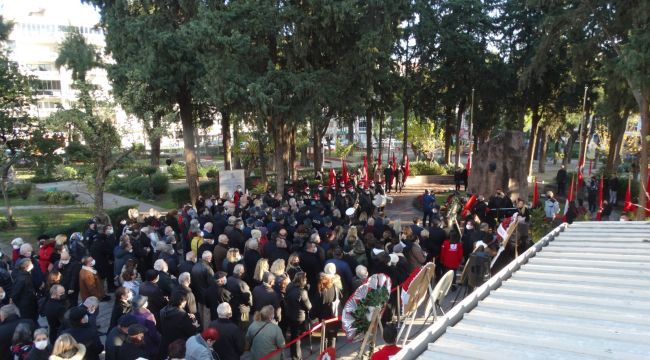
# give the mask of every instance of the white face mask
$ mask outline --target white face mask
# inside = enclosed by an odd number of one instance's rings
[[[60,260],[60,263],[64,265],[65,265],[69,264],[70,260]]]
[[[466,229],[470,230],[474,229],[474,226],[470,224],[467,224],[466,227]]]
[[[48,344],[48,340],[42,340],[40,341],[35,341],[34,343],[35,347],[39,350],[45,350]]]
[[[111,227],[111,229],[106,230],[106,234],[108,235],[112,235],[114,232],[114,231]]]
[[[30,265],[26,270],[27,272],[31,272],[33,270],[34,266],[32,265]]]
[[[94,259],[93,259],[91,263],[90,262],[90,266],[95,266],[96,262]]]
[[[15,250],[17,250],[21,247],[18,245],[14,245],[11,247]]]
[[[0,293],[0,300],[4,300],[5,296],[6,298],[6,293],[2,292],[4,293]]]

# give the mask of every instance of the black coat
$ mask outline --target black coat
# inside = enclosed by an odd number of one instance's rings
[[[65,313],[67,309],[67,302],[64,300],[57,300],[48,298],[46,302],[43,307],[43,312],[47,320],[49,329],[49,339],[56,339],[58,336],[60,327],[63,323]]]
[[[14,284],[12,288],[11,298],[13,302],[18,308],[20,311],[21,317],[36,320],[38,319],[38,311],[37,298],[31,274],[25,270],[19,269],[12,274],[14,277]],[[39,265],[35,264],[34,269]]]
[[[86,348],[86,355],[85,360],[99,360],[99,354],[104,350],[104,346],[101,342],[97,330],[92,328],[89,324],[84,324],[80,326],[74,326],[63,331],[63,333],[67,333],[71,335],[78,343],[82,343]]]
[[[105,343],[105,360],[118,360],[118,353],[119,349],[123,344],[126,341],[127,335],[122,332],[119,327],[114,327],[116,328],[111,329],[107,335]]]
[[[216,320],[218,317],[217,308],[220,304],[225,302],[230,303],[232,295],[229,290],[225,288],[225,286],[218,285],[216,281],[212,280],[209,287],[205,292],[205,298],[204,302],[207,307],[210,308],[211,314],[211,320]]]
[[[184,310],[189,313],[197,315],[198,311],[196,299],[191,289],[190,288],[185,286],[180,285],[173,291],[177,291],[181,292],[185,295],[187,300],[187,304]]]
[[[252,304],[252,296],[248,284],[238,277],[230,276],[227,280],[226,287],[231,294],[232,298],[231,302],[230,302],[233,314],[233,318],[236,322],[240,322],[240,317],[243,313],[247,314],[250,312],[250,308]]]
[[[121,316],[129,313],[132,309],[130,302],[123,302],[118,299],[114,302],[110,320],[109,329],[115,327],[118,321]]]
[[[108,237],[104,234],[99,234],[96,238],[91,247],[90,252],[91,256],[95,259],[95,268],[97,271],[100,278],[105,279],[113,279],[113,270],[111,264],[113,256],[113,252],[109,242]]]
[[[298,322],[304,322],[307,318],[307,314],[312,309],[312,305],[309,299],[307,291],[292,283],[287,288],[285,299],[285,319]]]
[[[154,314],[157,324],[160,320],[159,314],[161,309],[167,305],[167,301],[164,297],[164,293],[156,284],[149,282],[143,282],[140,286],[139,291],[139,295],[147,296],[148,300],[147,302],[148,304],[147,309]]]
[[[186,261],[185,260],[181,262],[178,268],[178,271],[179,275],[185,272],[191,273],[192,269],[195,264],[194,262]]]
[[[27,360],[48,360],[51,353],[51,348],[49,345],[46,349],[42,350],[41,350],[34,348],[30,351],[26,359]]]
[[[253,300],[253,306],[254,312],[260,311],[264,306],[271,305],[276,309],[276,314],[278,309],[280,309],[280,297],[272,288],[263,284],[256,286],[253,290],[252,294]]]
[[[186,339],[196,334],[198,329],[185,311],[173,306],[169,305],[161,310],[160,319],[161,340],[159,354],[164,358],[167,354],[169,344],[178,339]]]
[[[121,360],[134,360],[140,358],[149,358],[150,354],[147,353],[144,348],[144,343],[136,345],[128,340],[119,348],[118,353],[118,358]]]
[[[305,251],[299,255],[301,266],[306,274],[307,276],[308,282],[314,289],[317,284],[319,280],[319,275],[322,270],[324,266],[318,254],[319,253],[309,253]]]
[[[216,328],[220,335],[218,339],[213,346],[214,351],[218,354],[220,360],[239,360],[244,351],[244,338],[242,335],[239,327],[231,321],[226,319],[218,319],[211,322],[210,327]]]
[[[212,269],[210,265],[203,260],[201,260],[196,263],[192,269],[191,274],[191,286],[192,290],[196,297],[196,300],[203,305],[205,297],[205,293],[214,275],[214,271]]]
[[[69,263],[63,266],[63,267],[60,271],[62,275],[61,280],[61,285],[65,288],[66,292],[73,289],[73,294],[79,294],[79,274],[81,270],[81,264],[77,261],[71,259]],[[77,299],[70,299],[72,303],[76,303]]]
[[[0,359],[11,359],[12,357],[10,349],[12,343],[12,339],[15,329],[19,323],[25,323],[29,324],[32,330],[30,332],[35,328],[35,324],[32,320],[28,319],[23,319],[16,315],[9,315],[0,325]]]

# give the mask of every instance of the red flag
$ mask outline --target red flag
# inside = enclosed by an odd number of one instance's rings
[[[392,169],[394,173],[396,170],[396,158],[394,153],[393,151],[392,162]]]
[[[466,216],[470,214],[473,207],[477,200],[477,199],[476,195],[472,195],[467,201],[463,208],[461,212],[461,218],[465,218]]]
[[[364,155],[364,159],[363,168],[364,174],[363,181],[364,179],[364,184],[368,184],[369,182],[368,167],[367,156]]]
[[[623,211],[627,212],[632,211],[633,211],[634,208],[632,204],[631,195],[631,178],[628,178],[628,183],[626,192],[625,197],[625,201]]]
[[[408,157],[408,155],[405,159],[405,167],[404,182],[405,182],[407,177],[409,176],[410,172],[410,163]]]
[[[597,221],[601,221],[602,217],[603,203],[603,177],[602,175],[600,181],[599,185],[598,200],[599,207],[596,218]]]
[[[535,178],[534,183],[534,188],[533,193],[532,206],[533,208],[536,207],[539,201],[540,193],[539,195],[538,183]]]
[[[333,168],[330,168],[329,175],[328,185],[331,187],[332,186],[336,186],[336,176],[335,172]]]
[[[467,179],[469,179],[471,167],[471,157],[472,153],[470,149],[470,153],[469,151],[467,161],[466,167],[466,171]]]
[[[341,179],[345,184],[347,186],[349,182],[349,176],[345,160],[343,160],[342,165],[342,177]]]
[[[581,159],[578,168],[578,187],[582,187],[584,184],[583,168],[584,166],[584,159]]]
[[[572,176],[571,180],[571,184],[568,195],[565,202],[564,214],[566,215],[568,211],[569,205],[574,199],[573,200],[574,193],[573,195],[574,187],[574,176]]]

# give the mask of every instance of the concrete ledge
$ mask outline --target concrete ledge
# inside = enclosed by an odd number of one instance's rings
[[[415,176],[409,176],[406,183],[409,185],[430,184],[443,184],[448,185],[446,184],[453,185],[454,183],[454,179],[452,175],[419,175]]]

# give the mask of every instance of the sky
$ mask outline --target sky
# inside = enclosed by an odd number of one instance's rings
[[[0,14],[9,19],[15,20],[17,22],[32,22],[29,18],[36,20],[38,18],[32,15],[42,9],[47,9],[47,19],[58,19],[57,24],[63,24],[68,23],[78,25],[92,25],[98,23],[100,19],[99,13],[93,6],[86,4],[82,4],[80,0],[0,0]]]

